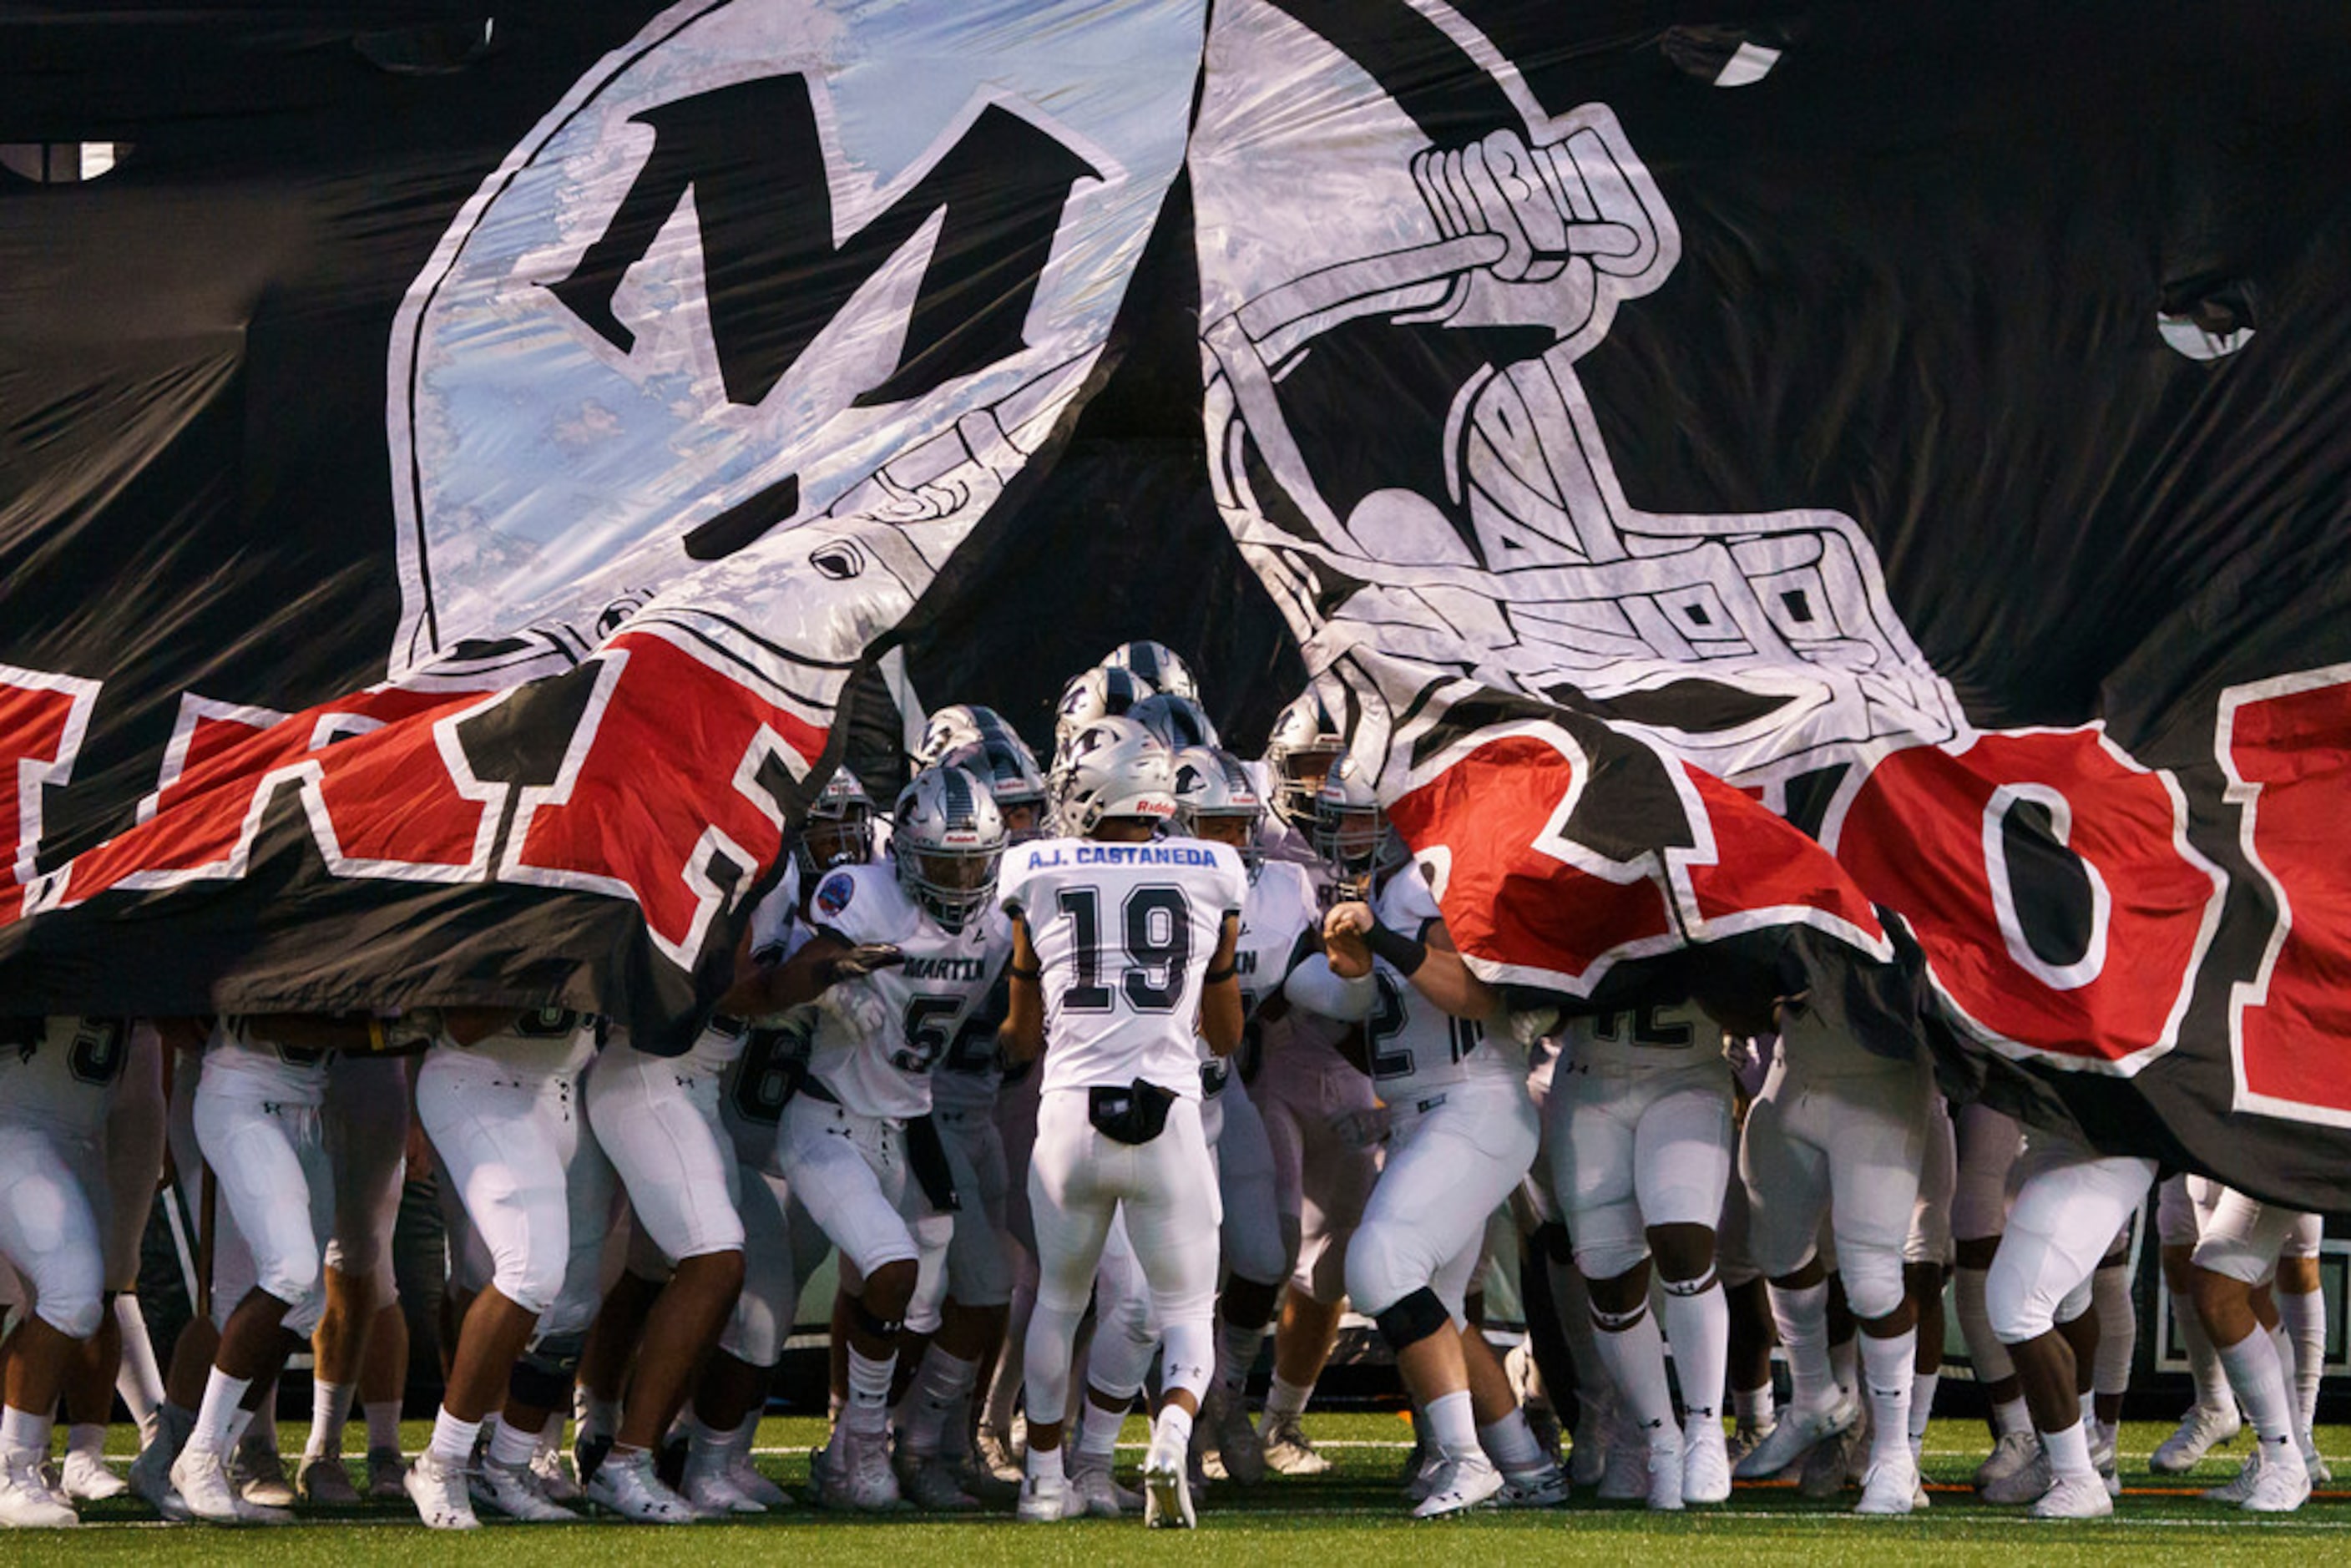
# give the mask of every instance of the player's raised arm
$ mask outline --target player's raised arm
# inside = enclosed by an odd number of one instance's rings
[[[1384,960],[1442,1011],[1456,1017],[1482,1019],[1491,1016],[1498,1004],[1497,994],[1461,960],[1441,919],[1427,923],[1419,936],[1410,936],[1380,925],[1367,904],[1348,902],[1332,908],[1325,923],[1325,938],[1332,953],[1332,967],[1344,977],[1358,963],[1365,973],[1370,966],[1356,956],[1361,952]]]

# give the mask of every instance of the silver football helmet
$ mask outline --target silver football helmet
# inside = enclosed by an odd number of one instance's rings
[[[984,782],[961,768],[940,765],[919,773],[897,797],[889,848],[899,883],[912,899],[950,930],[958,930],[985,905],[992,893],[1007,837],[1002,819]]]
[[[1010,725],[990,707],[970,704],[956,704],[940,709],[930,716],[912,758],[917,771],[934,766],[953,749],[998,735],[1017,737]]]
[[[1164,643],[1150,640],[1137,640],[1122,644],[1101,661],[1101,667],[1129,670],[1155,692],[1168,694],[1197,701],[1199,694],[1196,680],[1184,661]]]
[[[1061,752],[1050,779],[1059,831],[1082,837],[1105,819],[1125,817],[1166,821],[1176,813],[1174,758],[1166,747],[1138,722],[1125,716],[1110,716],[1078,727]]]
[[[873,852],[873,803],[856,774],[845,765],[837,767],[808,812],[794,841],[792,851],[805,887],[812,887],[824,873],[839,865],[870,863]]]
[[[1345,736],[1315,691],[1311,687],[1285,707],[1276,718],[1267,744],[1265,760],[1274,776],[1275,790],[1270,808],[1286,821],[1302,830],[1311,826],[1315,813],[1315,800],[1325,776],[1346,748]]]
[[[1161,690],[1130,708],[1128,715],[1145,726],[1175,752],[1196,747],[1217,747],[1221,743],[1215,727],[1196,700]]]
[[[1045,834],[1050,814],[1050,801],[1046,782],[1027,746],[1008,731],[983,737],[954,747],[936,760],[943,765],[960,768],[980,779],[987,789],[1004,821],[1008,842],[1016,844]]]
[[[1183,748],[1176,753],[1175,793],[1177,808],[1176,821],[1181,832],[1226,843],[1237,850],[1253,876],[1262,862],[1262,851],[1256,839],[1267,810],[1250,778],[1238,759],[1220,749],[1206,746]]]
[[[1340,878],[1355,883],[1406,862],[1410,853],[1389,821],[1368,778],[1352,757],[1342,757],[1326,775],[1315,798],[1314,845],[1319,855]]]
[[[1069,682],[1057,706],[1054,754],[1057,769],[1062,760],[1071,739],[1088,724],[1103,717],[1124,715],[1155,692],[1148,683],[1126,669],[1102,666],[1082,672]]]

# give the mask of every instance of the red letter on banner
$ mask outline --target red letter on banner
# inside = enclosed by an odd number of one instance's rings
[[[0,846],[6,847],[9,874],[0,880],[0,921],[13,920],[25,911],[27,884],[34,881],[42,821],[44,787],[66,783],[85,735],[100,682],[0,664]]]
[[[2351,858],[2346,857],[2346,823],[2351,820],[2351,665],[2340,665],[2232,688],[2220,701],[2215,752],[2230,781],[2227,799],[2241,804],[2241,831],[2247,859],[2270,889],[2275,907],[2274,922],[2256,979],[2235,987],[2231,1010],[2238,1105],[2283,1117],[2351,1126]]]
[[[785,825],[780,804],[759,785],[759,774],[772,764],[800,779],[824,747],[827,733],[687,649],[649,631],[619,635],[600,658],[611,672],[580,723],[559,780],[550,788],[523,789],[500,879],[632,897],[640,904],[651,939],[684,968],[694,967],[707,926],[725,899],[718,866],[732,866],[737,894],[780,852]]]
[[[1919,938],[1942,992],[1983,1035],[2057,1064],[2130,1074],[2171,1048],[2196,971],[2218,921],[2225,879],[2186,842],[2186,805],[2168,777],[2133,764],[2093,728],[1986,734],[1953,749],[1921,745],[1879,762],[1838,827],[1832,847],[1872,899],[1902,912]],[[2047,810],[2056,837],[2081,864],[2092,890],[2093,915],[2085,952],[2064,962],[2035,954],[2024,931],[2003,843],[2009,811],[2028,802]]]

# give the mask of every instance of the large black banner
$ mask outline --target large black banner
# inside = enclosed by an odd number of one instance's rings
[[[15,12],[0,30],[0,747],[16,768],[0,1004],[14,1010],[553,998],[689,1021],[810,779],[847,747],[947,700],[991,702],[1041,736],[1061,680],[1126,636],[1166,639],[1201,667],[1211,709],[1244,741],[1310,671],[1366,726],[1360,749],[1382,761],[1445,737],[1386,780],[1401,801],[1446,747],[1531,810],[1583,741],[1648,780],[1632,810],[1605,791],[1523,837],[1473,811],[1497,970],[1583,996],[1657,936],[1635,916],[1559,946],[1552,866],[1654,879],[1669,946],[1799,922],[1914,978],[1923,1020],[1994,1093],[2268,1194],[2328,1207],[2351,1174],[2351,896],[2333,827],[2351,792],[2351,311],[2350,21],[2337,6],[2271,6],[2214,45],[2205,10],[2180,5],[1654,7],[1464,0],[1155,0],[982,9],[799,0],[587,3],[474,13],[448,5]]]

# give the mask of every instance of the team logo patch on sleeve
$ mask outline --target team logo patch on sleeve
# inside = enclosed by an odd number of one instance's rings
[[[853,879],[844,873],[835,873],[820,884],[815,896],[815,908],[826,916],[837,915],[851,904],[854,887]]]

